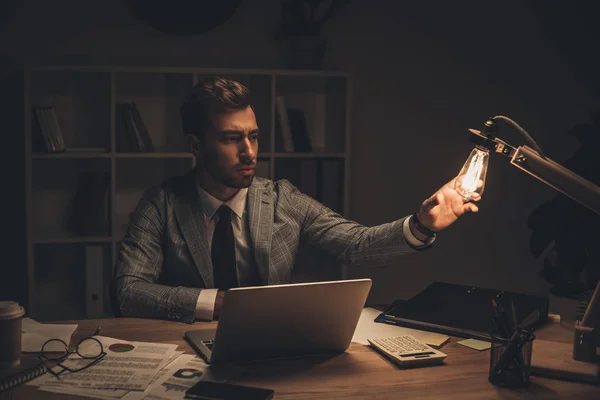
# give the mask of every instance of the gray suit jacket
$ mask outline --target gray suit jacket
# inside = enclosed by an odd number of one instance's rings
[[[128,230],[123,240],[116,266],[114,286],[120,311],[123,316],[167,319],[191,323],[194,319],[196,304],[201,288],[214,288],[213,270],[202,209],[199,199],[194,174],[190,172],[186,175],[174,178],[157,187],[147,190],[139,202],[132,216]],[[346,265],[384,266],[400,255],[417,251],[404,240],[402,225],[404,219],[373,227],[366,227],[348,220],[301,192],[286,180],[274,181],[256,177],[248,191],[247,206],[250,228],[250,234],[260,281],[263,285],[290,283],[295,257],[301,242],[314,246],[330,254]]]

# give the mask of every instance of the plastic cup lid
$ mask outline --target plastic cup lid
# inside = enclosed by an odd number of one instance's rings
[[[0,301],[0,318],[8,318],[21,317],[24,313],[24,309],[17,302],[11,301]]]

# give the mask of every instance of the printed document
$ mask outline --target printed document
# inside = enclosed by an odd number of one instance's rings
[[[131,342],[103,336],[95,336],[103,345],[106,356],[100,362],[86,369],[74,373],[64,372],[58,379],[49,373],[29,382],[36,386],[48,385],[57,385],[81,388],[90,388],[136,390],[142,391],[146,389],[157,374],[170,362],[177,345],[171,344],[140,342]],[[62,363],[70,368],[76,369],[89,364],[89,360],[83,359],[76,355],[72,355]],[[61,370],[58,366],[54,370]]]

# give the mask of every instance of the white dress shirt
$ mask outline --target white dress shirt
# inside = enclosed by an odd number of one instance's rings
[[[435,240],[435,236],[430,238],[425,242],[422,241],[415,236],[410,229],[409,223],[411,218],[413,218],[412,215],[408,218],[406,218],[403,224],[403,234],[407,242],[412,246],[419,249],[423,249],[430,246]]]
[[[211,250],[214,231],[218,220],[217,210],[224,204],[230,207],[233,212],[232,219],[232,225],[235,242],[235,252],[238,281],[241,287],[256,284],[257,272],[253,259],[253,251],[250,245],[249,223],[246,211],[247,192],[247,188],[240,189],[237,194],[226,202],[221,201],[208,193],[200,187],[198,187],[199,198],[204,211],[208,245]],[[203,320],[212,320],[215,302],[218,289],[202,289],[198,298],[195,315],[196,319]]]

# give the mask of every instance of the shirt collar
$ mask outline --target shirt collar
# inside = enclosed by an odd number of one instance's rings
[[[208,217],[212,219],[217,210],[224,204],[229,206],[238,218],[242,218],[245,209],[247,198],[248,188],[242,188],[230,199],[227,202],[223,202],[207,192],[201,187],[197,185],[200,201]]]

